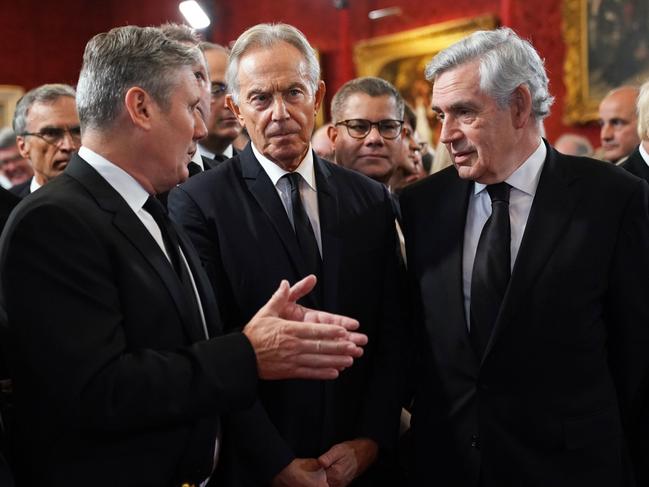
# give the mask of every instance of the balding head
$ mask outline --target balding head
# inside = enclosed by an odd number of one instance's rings
[[[638,88],[630,86],[623,86],[608,93],[599,105],[599,120],[601,128],[600,135],[604,158],[609,161],[616,162],[628,156],[640,142],[638,137],[637,130],[636,102],[639,92]]]

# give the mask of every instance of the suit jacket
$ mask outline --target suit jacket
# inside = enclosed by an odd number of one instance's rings
[[[30,187],[32,179],[31,178],[24,182],[11,187],[9,191],[20,198],[23,198],[30,194]]]
[[[620,166],[635,175],[648,181],[649,181],[649,167],[645,161],[640,154],[639,147],[637,147],[631,155]]]
[[[261,382],[260,401],[249,411],[231,416],[224,434],[234,445],[235,458],[222,459],[224,482],[234,485],[264,485],[295,457],[317,457],[337,442],[360,437],[371,437],[384,447],[391,446],[396,438],[399,410],[397,395],[399,340],[398,276],[394,220],[390,197],[385,187],[361,175],[336,166],[315,156],[314,160],[322,239],[323,267],[320,284],[320,300],[311,295],[304,302],[310,306],[357,318],[369,339],[364,355],[334,382],[308,381],[283,381]],[[248,145],[242,153],[210,170],[194,177],[170,193],[169,206],[171,216],[184,226],[194,243],[217,293],[220,309],[228,326],[242,326],[263,303],[263,296],[275,290],[282,278],[294,282],[306,275],[294,232],[275,188]]]
[[[159,246],[121,196],[77,154],[63,173],[17,207],[0,243],[1,290],[10,325],[17,417],[16,432],[20,479],[26,485],[166,486],[203,480],[212,470],[214,441],[220,413],[249,406],[255,399],[256,363],[253,349],[241,333],[206,341],[201,323],[192,322],[192,313],[182,293],[179,279]],[[182,247],[198,288],[211,337],[220,334],[220,323],[213,293],[188,238],[179,232]]]
[[[9,191],[3,188],[0,188],[0,233],[2,232],[3,228],[9,217],[9,215],[15,206],[20,202],[20,198],[16,196]]]
[[[647,382],[649,371],[649,247],[648,184],[607,163],[563,155],[549,148],[509,286],[483,359],[478,357],[471,346],[463,304],[462,255],[468,196],[474,184],[459,178],[453,166],[403,191],[400,199],[408,260],[418,318],[416,322],[420,380],[415,399],[412,422],[415,447],[414,484],[464,487],[635,486],[630,462],[635,464],[641,485],[647,485]]]

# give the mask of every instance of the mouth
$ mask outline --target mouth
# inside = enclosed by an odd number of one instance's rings
[[[451,153],[453,160],[455,164],[462,164],[466,162],[474,153],[474,151],[472,150],[467,150],[465,151],[461,151],[453,152]]]

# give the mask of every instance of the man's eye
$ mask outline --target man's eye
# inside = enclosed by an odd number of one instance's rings
[[[49,137],[56,138],[61,136],[63,132],[62,130],[54,128],[48,128],[41,130],[41,135],[45,137]]]

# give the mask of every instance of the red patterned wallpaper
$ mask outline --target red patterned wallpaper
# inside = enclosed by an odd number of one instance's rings
[[[215,18],[212,31],[213,41],[226,43],[236,38],[245,28],[258,22],[281,21],[290,23],[301,29],[320,52],[323,64],[323,74],[331,96],[340,85],[354,75],[351,49],[357,41],[454,19],[492,14],[524,36],[530,38],[545,59],[556,101],[552,114],[546,123],[549,138],[552,142],[563,130],[584,133],[596,142],[599,130],[595,127],[565,127],[562,122],[562,102],[566,92],[562,79],[563,59],[565,50],[561,34],[561,0],[455,0],[451,2],[436,0],[348,0],[349,8],[345,11],[335,10],[332,0],[277,0],[270,2],[259,0],[213,0],[211,5]],[[0,41],[4,47],[0,67],[0,84],[17,84],[29,88],[47,82],[63,81],[74,84],[77,77],[84,45],[91,36],[115,26],[127,24],[154,25],[168,20],[181,21],[177,6],[178,0],[139,0],[132,2],[113,0],[59,0],[55,4],[38,0],[23,0],[2,8],[0,18]],[[400,5],[403,14],[371,22],[367,16],[368,11]]]

